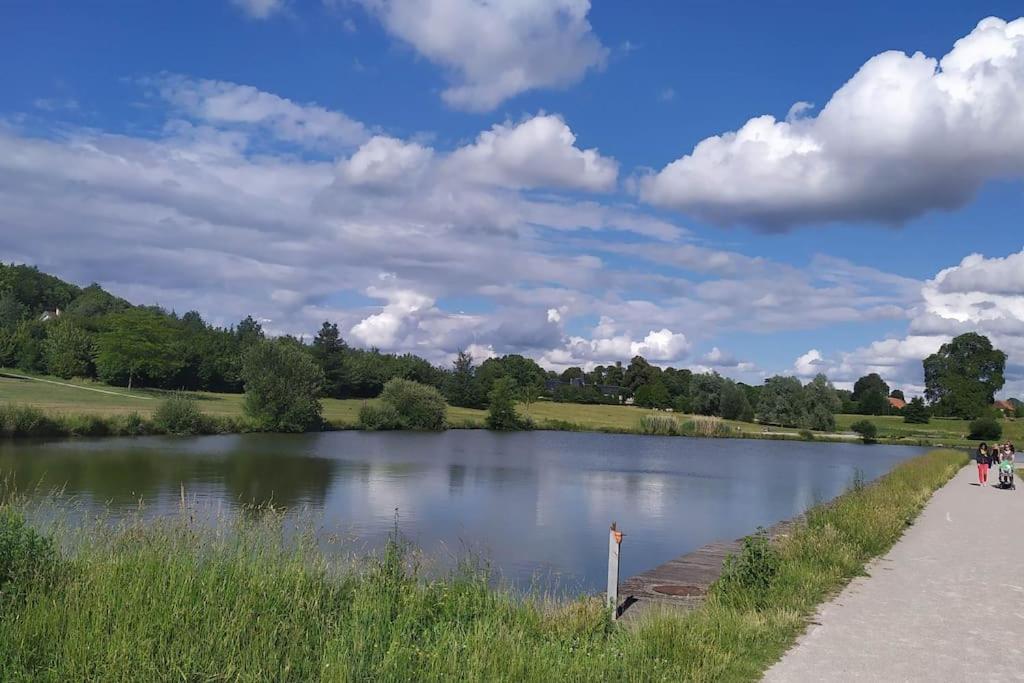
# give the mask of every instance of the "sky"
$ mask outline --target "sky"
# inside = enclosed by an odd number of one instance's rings
[[[536,0],[186,0],[174,3],[7,1],[0,7],[0,261],[28,263],[82,285],[96,282],[136,303],[153,303],[227,326],[252,313],[271,334],[309,336],[331,319],[350,343],[421,355],[441,365],[466,348],[477,358],[522,352],[548,368],[591,367],[641,355],[658,364],[716,372],[755,384],[774,374],[828,375],[840,388],[873,371],[912,395],[922,390],[921,360],[959,332],[980,331],[1009,354],[1005,395],[1024,394],[1024,24],[1020,2],[721,2]]]

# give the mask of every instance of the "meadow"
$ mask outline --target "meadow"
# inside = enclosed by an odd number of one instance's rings
[[[131,391],[87,380],[63,380],[53,377],[35,376],[31,379],[18,379],[22,371],[0,369],[0,404],[15,404],[35,407],[52,414],[70,416],[127,416],[134,413],[147,418],[172,391],[142,388]],[[571,404],[540,400],[527,405],[521,404],[518,410],[541,428],[637,433],[643,416],[670,414],[632,406]],[[850,431],[850,425],[859,420],[867,419],[878,425],[880,442],[943,446],[968,446],[974,443],[966,439],[969,429],[969,421],[934,417],[929,424],[905,424],[901,416],[836,415],[837,433],[814,433],[814,438],[821,440],[851,440],[856,438]],[[189,392],[205,414],[231,421],[239,420],[244,416],[242,395],[205,392]],[[324,398],[322,402],[324,418],[331,427],[341,429],[356,427],[360,406],[376,400]],[[796,439],[803,438],[798,430],[732,421],[722,421],[729,435],[742,437]],[[487,411],[448,406],[448,423],[455,428],[483,428]],[[1024,444],[1024,420],[1003,420],[1003,439]],[[673,418],[685,421],[691,417],[674,413]]]
[[[869,559],[887,551],[932,495],[967,461],[962,452],[938,451],[907,461],[871,485],[854,482],[850,490],[832,503],[813,508],[788,536],[773,542],[755,536],[727,567],[703,605],[692,612],[653,611],[634,621],[614,622],[598,598],[558,601],[494,588],[480,564],[469,561],[451,576],[428,580],[420,573],[421,559],[397,534],[382,554],[345,561],[330,560],[306,534],[287,534],[274,510],[251,510],[213,529],[193,523],[190,509],[156,522],[129,521],[112,528],[102,522],[73,526],[51,521],[34,529],[24,519],[60,519],[60,515],[38,515],[10,492],[0,495],[0,674],[4,681],[129,680],[433,681],[454,679],[507,681],[754,680],[793,643],[818,605],[860,573]]]

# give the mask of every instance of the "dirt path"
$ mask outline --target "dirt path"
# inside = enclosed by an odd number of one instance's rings
[[[2,372],[0,377],[5,377],[39,382],[77,389],[122,397],[131,398],[142,400],[153,400],[149,397],[89,387],[68,383],[5,372]]]
[[[935,494],[919,518],[887,555],[868,567],[869,576],[854,580],[838,597],[822,606],[807,633],[767,674],[765,681],[1024,681],[1024,539],[1021,535],[1021,523],[1024,518],[1024,486],[1013,492],[977,486],[976,466],[972,463]]]

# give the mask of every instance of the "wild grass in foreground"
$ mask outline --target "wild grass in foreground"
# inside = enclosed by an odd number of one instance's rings
[[[813,509],[789,537],[773,543],[754,537],[740,556],[731,561],[703,607],[689,614],[658,614],[631,625],[614,624],[598,600],[587,598],[560,604],[492,589],[485,574],[468,568],[441,580],[424,580],[400,542],[392,542],[382,554],[355,565],[333,565],[307,536],[288,536],[275,515],[237,517],[227,529],[207,530],[191,523],[186,514],[154,523],[57,532],[58,555],[21,524],[17,502],[0,506],[0,674],[1,680],[233,680],[416,681],[753,680],[788,647],[819,603],[863,570],[864,562],[890,548],[928,499],[966,460],[962,454],[941,450],[906,462],[873,485],[858,484],[834,503]]]

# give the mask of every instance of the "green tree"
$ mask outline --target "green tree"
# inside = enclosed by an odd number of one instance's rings
[[[861,396],[858,405],[860,414],[869,415],[883,415],[889,413],[890,405],[885,394],[878,390],[870,390],[864,392]]]
[[[325,382],[324,388],[326,395],[336,398],[340,398],[347,395],[346,354],[347,346],[340,335],[337,324],[325,321],[312,343],[311,350],[314,359],[324,372]]]
[[[834,414],[841,409],[842,403],[833,385],[824,374],[819,374],[804,387],[805,413],[803,426],[809,429],[820,431],[834,431],[836,426]]]
[[[788,427],[796,427],[803,424],[805,412],[804,389],[799,380],[794,377],[776,376],[766,380],[758,404],[758,414],[760,422],[770,424]]]
[[[94,352],[94,343],[90,334],[67,318],[62,317],[48,327],[44,348],[46,368],[49,373],[64,378],[91,376]]]
[[[96,368],[100,378],[110,383],[126,382],[130,391],[136,379],[148,383],[158,383],[170,377],[184,364],[183,351],[178,343],[178,338],[169,318],[151,309],[133,308],[108,317],[105,329],[97,338]]]
[[[497,379],[493,382],[491,390],[488,395],[489,405],[486,424],[489,429],[500,431],[515,431],[523,428],[525,424],[516,411],[515,403],[518,392],[518,388],[513,377],[505,376]]]
[[[887,383],[876,373],[871,373],[857,380],[854,386],[851,399],[859,402],[864,394],[870,392],[876,392],[881,393],[883,397],[888,396],[890,389]]]
[[[476,370],[471,354],[461,349],[453,363],[453,367],[446,379],[444,386],[444,392],[448,403],[454,406],[473,408],[479,408],[483,406],[483,395],[476,377]]]
[[[560,378],[562,381],[569,382],[575,379],[581,379],[585,377],[584,371],[579,367],[574,366],[568,368],[562,372]]]
[[[890,392],[889,397],[904,401],[906,400],[905,395],[903,391],[899,389],[895,389]]]
[[[908,403],[902,411],[905,423],[916,424],[926,424],[930,422],[930,412],[922,397],[915,397]]]
[[[625,371],[623,378],[624,386],[632,392],[636,392],[642,385],[654,383],[659,377],[661,373],[660,368],[651,365],[644,357],[638,355],[633,357]]]
[[[0,293],[0,328],[8,328],[13,330],[28,314],[28,310],[17,298],[12,291]]]
[[[738,384],[731,380],[725,379],[722,384],[719,403],[720,409],[720,416],[726,419],[752,422],[754,418],[754,412],[747,397],[747,393]]]
[[[671,398],[667,389],[663,383],[658,380],[652,383],[643,385],[636,390],[634,404],[641,407],[662,409],[672,407]]]
[[[447,406],[443,397],[435,387],[417,382],[396,377],[391,379],[385,384],[380,396],[380,401],[394,410],[398,417],[402,428],[431,431],[441,431],[447,428],[446,411]]]
[[[724,379],[717,373],[701,373],[692,376],[689,385],[690,405],[693,413],[703,415],[721,415],[721,400],[724,383]]]
[[[988,338],[976,333],[966,333],[939,347],[939,351],[924,360],[925,395],[931,405],[942,414],[972,419],[982,414],[986,407],[993,403],[995,393],[1003,387],[1006,361],[1006,354],[994,348]]]
[[[282,432],[300,432],[322,425],[322,407],[320,401],[324,381],[323,372],[308,353],[297,346],[279,341],[262,340],[254,343],[245,353],[242,364],[242,377],[245,388],[244,409],[261,429]]]

